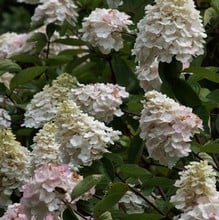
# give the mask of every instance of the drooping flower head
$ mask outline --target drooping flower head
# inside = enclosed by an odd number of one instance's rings
[[[21,187],[23,183],[27,180],[29,174],[30,162],[30,152],[17,141],[16,142],[15,137],[10,129],[0,129],[0,165],[1,163],[0,172],[0,206],[6,206],[11,203],[10,198],[11,194],[16,190],[17,192],[21,191]]]
[[[123,113],[119,107],[122,103],[122,99],[126,98],[130,95],[126,92],[124,87],[118,85],[114,85],[109,83],[106,84],[102,83],[97,83],[93,84],[83,85],[82,84],[78,87],[71,90],[69,94],[69,98],[75,101],[78,106],[79,106],[81,110],[85,112],[99,120],[106,122],[111,122],[114,116],[118,116],[119,117],[123,115]]]
[[[216,173],[211,165],[208,165],[208,161],[202,161],[198,162],[190,162],[190,165],[185,166],[185,170],[179,173],[180,179],[175,182],[175,187],[177,187],[176,195],[172,196],[170,202],[172,202],[175,206],[178,209],[186,211],[191,210],[197,205],[199,204],[214,203],[219,201],[219,193],[216,189]]]
[[[32,152],[32,165],[34,169],[38,168],[43,165],[51,163],[56,164],[61,164],[61,159],[59,147],[61,146],[55,141],[55,136],[57,128],[55,124],[51,122],[47,122],[49,123],[44,124],[43,128],[39,130],[39,131],[33,139],[34,143],[31,147],[32,147],[33,151]]]
[[[35,9],[34,15],[31,17],[32,24],[37,24],[41,22],[42,22],[46,25],[53,23],[60,25],[62,25],[66,19],[71,25],[75,26],[77,19],[78,14],[77,14],[76,10],[77,6],[75,5],[73,0],[40,0],[40,4]]]
[[[75,204],[76,201],[71,199],[71,193],[73,188],[84,178],[75,172],[71,172],[67,165],[61,165],[59,166],[51,164],[47,164],[35,170],[34,176],[30,179],[28,183],[23,186],[23,196],[21,199],[21,204],[24,208],[24,212],[29,220],[33,215],[37,220],[41,220],[50,214],[55,216],[59,216],[62,209],[63,204],[64,201],[70,203]]]
[[[32,127],[37,128],[42,127],[45,123],[50,121],[55,117],[59,103],[66,99],[68,93],[70,89],[75,87],[77,82],[75,78],[70,75],[66,73],[60,75],[57,79],[53,81],[51,86],[47,85],[42,89],[44,90],[34,95],[33,99],[31,101],[26,107],[26,111],[24,115],[25,116],[24,123],[23,125],[27,127]]]
[[[73,167],[82,165],[91,165],[93,161],[102,158],[103,154],[108,151],[107,148],[117,140],[119,139],[120,131],[115,131],[111,128],[106,126],[103,122],[99,122],[92,117],[86,114],[81,112],[79,108],[73,101],[69,100],[70,101],[64,101],[60,107],[56,117],[55,122],[58,128],[57,130],[56,137],[57,142],[62,146],[60,147],[64,163],[68,163]]]
[[[104,54],[109,54],[113,48],[116,51],[120,50],[123,46],[122,36],[121,33],[123,30],[127,30],[128,26],[128,25],[133,24],[131,20],[128,19],[131,17],[126,14],[115,9],[104,9],[96,8],[89,16],[85,18],[83,23],[82,24],[82,29],[80,30],[83,34],[82,39],[87,42],[89,42],[92,46],[97,47],[98,47],[100,51]]]
[[[188,155],[191,150],[190,145],[191,139],[193,135],[199,133],[202,128],[202,122],[199,117],[192,113],[192,109],[181,105],[159,92],[154,90],[146,93],[145,95],[146,101],[144,101],[144,107],[141,113],[140,124],[141,131],[140,136],[145,141],[148,152],[150,157],[156,160],[158,160],[160,164],[165,165],[172,168],[179,159]]]
[[[158,61],[170,63],[174,56],[179,61],[183,63],[192,61],[192,56],[197,56],[204,53],[203,47],[204,39],[206,36],[203,26],[201,22],[200,12],[195,9],[194,0],[155,0],[155,5],[147,5],[145,8],[145,17],[139,21],[137,38],[132,53],[136,56],[136,60],[140,66],[145,65],[149,67],[157,56]]]

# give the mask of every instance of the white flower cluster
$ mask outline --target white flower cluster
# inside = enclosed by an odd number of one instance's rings
[[[190,142],[193,135],[199,133],[202,128],[202,122],[199,117],[192,113],[192,109],[184,106],[180,105],[173,100],[162,94],[154,90],[145,93],[146,102],[144,100],[144,108],[141,113],[140,124],[141,131],[140,136],[146,142],[146,146],[150,157],[154,159],[159,161],[160,164],[168,166],[171,169],[179,159],[179,158],[187,156],[191,150],[190,147]]]
[[[40,0],[17,0],[17,2],[22,3],[32,4],[36,4],[39,3]]]
[[[104,9],[96,8],[89,16],[85,18],[83,23],[82,24],[82,29],[80,30],[83,34],[82,39],[87,42],[89,42],[92,46],[97,47],[98,47],[100,51],[104,54],[109,54],[113,48],[116,51],[120,50],[123,46],[123,44],[121,32],[128,29],[128,25],[129,25],[133,24],[131,20],[128,19],[131,17],[126,14],[115,9]]]
[[[69,98],[76,102],[77,105],[80,106],[80,109],[85,112],[99,120],[106,122],[108,122],[112,121],[114,116],[115,116],[119,117],[123,115],[123,113],[119,107],[122,103],[122,99],[129,97],[129,93],[125,91],[125,87],[108,83],[107,84],[101,83],[96,83],[94,84],[90,84],[86,85],[80,84],[79,87],[72,89],[70,93],[69,94]]]
[[[0,82],[4,84],[7,88],[9,88],[11,79],[14,77],[14,74],[7,72],[6,72],[0,75]]]
[[[190,165],[185,166],[185,170],[179,173],[180,179],[175,182],[175,187],[177,187],[176,195],[172,196],[170,202],[172,202],[178,210],[179,209],[185,211],[193,209],[197,204],[201,204],[217,202],[219,201],[219,193],[216,189],[216,173],[211,165],[208,165],[208,161],[202,161],[198,162],[190,162]]]
[[[1,35],[0,36],[0,58],[2,59],[6,58],[10,58],[11,56],[16,55],[21,53],[30,52],[33,48],[33,44],[29,43],[27,45],[27,40],[29,39],[30,35],[28,34],[18,34],[11,32],[13,33],[5,33]]]
[[[74,4],[73,0],[40,0],[41,4],[36,7],[35,10],[34,14],[31,19],[32,23],[33,24],[37,24],[41,22],[43,22],[46,26],[50,23],[55,23],[59,25],[63,24],[65,20],[69,22],[71,25],[75,26],[75,25],[77,21],[77,17],[78,15],[76,11],[77,6]]]
[[[58,76],[56,80],[53,81],[51,86],[47,85],[42,89],[44,90],[34,95],[33,99],[31,101],[26,107],[26,111],[24,115],[25,117],[24,121],[23,126],[30,127],[38,128],[43,126],[44,124],[45,123],[50,121],[55,117],[59,103],[66,99],[67,94],[70,89],[75,87],[77,82],[75,78],[70,75],[66,73],[64,73],[59,76]]]
[[[216,173],[211,165],[208,165],[208,161],[202,161],[198,162],[190,162],[190,164],[186,166],[184,171],[180,172],[180,179],[175,182],[175,186],[177,187],[176,195],[172,196],[170,201],[174,204],[177,209],[184,211],[177,219],[182,220],[208,220],[210,219],[215,220],[219,220],[219,193],[216,188]]]
[[[119,200],[118,205],[122,207],[122,208],[126,213],[131,214],[144,213],[144,209],[149,206],[147,204],[142,198],[141,198],[131,191],[127,191],[125,195]],[[150,200],[151,200],[151,198],[147,198]]]
[[[34,169],[38,168],[43,165],[51,163],[56,164],[61,164],[61,160],[59,148],[59,144],[55,141],[55,137],[56,131],[57,128],[55,124],[51,122],[47,122],[49,123],[44,124],[43,128],[39,130],[39,131],[33,139],[34,143],[31,147],[33,149],[32,154],[32,165]]]
[[[11,118],[7,111],[4,109],[0,108],[0,129],[9,128],[10,128],[11,124]]]
[[[219,204],[218,202],[216,203],[212,203],[200,204],[196,206],[191,210],[185,213],[184,213],[180,216],[179,216],[178,220],[219,220]]]
[[[2,206],[6,206],[11,203],[10,198],[11,195],[13,191],[17,191],[17,192],[21,191],[21,187],[28,177],[29,173],[30,163],[30,153],[26,148],[21,146],[20,143],[15,140],[15,137],[10,129],[0,129],[0,138],[1,142],[0,147],[0,165],[1,163],[0,172],[0,207]]]
[[[135,72],[140,83],[141,89],[142,87],[145,92],[152,90],[152,89],[159,90],[160,90],[161,82],[162,82],[159,76],[158,67],[159,62],[155,59],[155,61],[148,67],[141,66],[137,66],[136,71],[137,72]]]
[[[72,201],[71,196],[72,189],[84,178],[75,172],[70,172],[68,165],[63,165],[59,166],[51,164],[47,164],[35,170],[34,176],[30,179],[28,183],[23,186],[23,196],[21,199],[21,204],[24,208],[24,212],[29,220],[33,215],[38,220],[43,219],[50,214],[60,216],[60,208],[63,204],[63,201],[74,204],[76,201]],[[58,190],[61,189],[61,192]]]
[[[193,56],[200,55],[204,53],[203,47],[204,39],[206,36],[203,26],[201,22],[201,17],[198,10],[195,9],[194,0],[155,0],[155,5],[146,5],[145,10],[146,15],[138,24],[139,30],[132,54],[136,55],[136,60],[140,66],[145,65],[150,66],[157,56],[158,61],[170,63],[174,56],[178,61],[185,62],[190,62]]]
[[[110,144],[114,144],[114,141],[119,140],[120,131],[115,131],[111,128],[106,126],[103,122],[99,122],[92,117],[87,115],[86,113],[82,113],[77,105],[72,101],[64,101],[60,107],[56,117],[55,122],[58,128],[56,134],[57,142],[61,145],[60,150],[61,151],[64,163],[69,163],[71,167],[76,167],[82,165],[91,165],[93,161],[102,158],[104,152],[108,152],[107,148],[108,148]]]

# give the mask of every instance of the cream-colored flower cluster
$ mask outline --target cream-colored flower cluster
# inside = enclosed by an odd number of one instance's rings
[[[171,169],[179,159],[188,155],[191,150],[190,145],[191,139],[193,135],[199,133],[202,128],[202,122],[199,117],[192,113],[192,109],[184,106],[180,105],[172,99],[169,98],[165,95],[154,90],[153,90],[146,93],[145,96],[144,107],[141,113],[140,124],[141,131],[140,136],[145,141],[148,152],[150,157],[154,159],[159,161],[160,164],[168,166]]]
[[[11,118],[7,111],[4,109],[0,108],[0,129],[9,128],[10,128],[11,124]]]
[[[69,98],[75,101],[82,111],[87,113],[92,116],[101,121],[108,122],[112,121],[114,116],[115,116],[119,117],[123,115],[123,113],[119,107],[122,103],[122,99],[129,97],[129,93],[125,91],[125,87],[108,83],[107,84],[101,83],[94,83],[96,84],[91,84],[85,85],[81,84],[76,88],[72,89],[70,93],[69,94]]]
[[[1,139],[0,148],[0,165],[1,163],[0,170],[0,207],[2,206],[6,206],[11,203],[10,198],[10,197],[14,190],[18,192],[22,190],[21,189],[22,184],[27,180],[29,174],[30,162],[30,153],[26,148],[21,146],[19,142],[15,140],[15,137],[10,129],[0,129],[0,141]]]
[[[146,5],[145,10],[146,15],[138,24],[138,32],[136,42],[132,51],[133,55],[136,55],[136,60],[140,66],[145,65],[150,66],[157,56],[158,61],[170,63],[174,55],[177,60],[183,63],[192,61],[192,56],[200,55],[204,53],[203,46],[204,40],[202,39],[206,37],[205,31],[201,22],[200,12],[195,9],[194,0],[155,0],[155,5]]]
[[[46,218],[50,214],[58,217],[61,213],[61,206],[64,205],[63,201],[74,204],[76,201],[71,199],[71,195],[72,189],[84,178],[75,172],[71,172],[67,165],[63,165],[59,166],[51,164],[47,164],[35,170],[34,175],[29,181],[28,183],[23,186],[23,196],[21,199],[21,204],[24,208],[24,212],[28,218],[34,217],[38,220]],[[60,193],[59,188],[61,191]]]
[[[32,24],[37,24],[41,22],[43,22],[46,26],[50,23],[55,23],[59,25],[63,24],[65,20],[69,22],[71,25],[75,26],[75,25],[77,21],[77,17],[78,15],[76,11],[77,6],[75,4],[73,0],[40,0],[41,5],[40,3],[35,9],[35,10],[34,14],[31,19]]]
[[[162,82],[159,76],[158,67],[159,64],[157,60],[155,58],[155,61],[148,67],[141,66],[137,66],[136,71],[137,72],[135,72],[139,81],[141,88],[146,92],[151,90],[154,89],[159,91],[160,90],[161,82]]]
[[[24,115],[25,117],[24,121],[23,126],[30,127],[38,128],[43,126],[44,124],[45,123],[50,121],[55,117],[59,103],[66,99],[68,93],[70,89],[75,87],[77,82],[75,78],[70,75],[66,73],[64,73],[59,76],[58,76],[56,80],[53,81],[51,86],[47,85],[42,89],[44,90],[34,95],[33,99],[31,101],[26,107],[26,111]]]
[[[58,128],[57,130],[56,137],[57,142],[61,145],[60,149],[64,163],[68,163],[72,167],[83,165],[91,165],[93,161],[102,158],[103,154],[108,151],[107,148],[117,140],[119,139],[120,131],[115,131],[111,128],[106,126],[103,122],[99,122],[92,117],[87,115],[86,113],[82,113],[78,106],[72,101],[64,101],[60,107],[56,117],[55,122]]]
[[[98,47],[100,51],[104,54],[109,54],[113,48],[116,51],[120,50],[123,46],[123,43],[122,36],[121,32],[128,29],[128,25],[131,25],[132,23],[129,16],[126,14],[115,9],[104,9],[96,8],[88,17],[84,18],[84,22],[82,24],[82,29],[80,30],[83,34],[82,39],[87,42],[89,42],[92,46],[97,47]]]
[[[32,168],[36,169],[45,164],[53,163],[54,164],[61,164],[60,150],[59,149],[60,145],[55,141],[55,136],[57,128],[55,124],[51,122],[47,122],[49,123],[44,124],[43,128],[39,130],[35,137],[33,138],[34,144],[30,147],[33,149],[32,154]]]
[[[185,212],[178,218],[181,220],[192,219],[196,220],[201,219],[219,219],[219,209],[218,211],[219,203],[219,193],[216,188],[216,173],[211,165],[208,165],[208,161],[202,161],[198,162],[190,162],[190,165],[185,166],[185,170],[179,173],[180,179],[175,182],[175,187],[177,187],[176,195],[172,196],[170,202],[172,202],[176,208],[181,210]]]

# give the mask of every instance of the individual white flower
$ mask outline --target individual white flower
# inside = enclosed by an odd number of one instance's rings
[[[128,25],[132,24],[131,20],[128,19],[131,17],[126,14],[115,9],[104,9],[96,8],[88,17],[84,18],[84,22],[82,24],[82,29],[80,30],[83,34],[82,39],[87,42],[89,42],[92,46],[97,47],[98,47],[103,54],[109,54],[113,48],[116,51],[120,50],[123,46],[123,44],[121,32],[128,29]]]
[[[205,31],[201,22],[200,12],[195,9],[194,0],[155,0],[155,5],[147,5],[145,8],[145,17],[139,21],[137,37],[134,47],[132,51],[133,55],[136,55],[136,60],[140,66],[145,65],[150,66],[157,56],[158,61],[170,63],[174,56],[179,61],[183,63],[192,61],[192,56],[197,56],[204,53],[203,46],[204,40],[202,39],[206,37]]]
[[[55,140],[55,136],[57,128],[55,124],[51,122],[47,122],[49,123],[44,124],[43,128],[39,130],[35,137],[33,139],[34,144],[30,147],[33,149],[32,154],[32,165],[34,169],[38,168],[43,165],[51,163],[56,164],[61,164],[61,160],[59,148],[60,146]]]
[[[176,181],[174,185],[178,188],[176,192],[176,195],[172,196],[170,202],[173,203],[176,208],[185,211],[192,210],[195,206],[199,204],[214,203],[219,201],[219,193],[216,189],[216,173],[211,165],[208,165],[208,161],[202,161],[198,162],[190,162],[190,165],[185,166],[185,170],[179,173],[180,179]]]
[[[178,219],[179,220],[219,220],[219,204],[218,202],[216,203],[208,203],[200,204],[196,206],[191,210],[182,214]]]
[[[30,37],[30,35],[25,33],[23,34],[18,34],[11,32],[13,33],[5,33],[1,35],[0,36],[0,58],[2,59],[6,58],[10,58],[11,56],[16,55],[22,53],[31,52],[29,51],[33,50],[34,45],[30,43],[27,43],[27,41]]]
[[[30,162],[30,153],[26,148],[21,146],[19,142],[15,140],[15,137],[10,129],[0,129],[0,165],[1,163],[0,172],[0,207],[2,206],[6,206],[11,203],[10,198],[10,197],[14,190],[18,192],[22,190],[21,189],[22,184],[25,182],[29,174]]]
[[[140,124],[141,131],[140,136],[145,141],[148,152],[150,157],[156,160],[158,160],[160,164],[168,166],[170,168],[172,168],[178,160],[182,157],[188,156],[189,152],[191,151],[190,146],[191,139],[193,135],[199,133],[202,128],[202,122],[199,117],[192,113],[192,109],[184,106],[180,105],[172,99],[169,98],[165,95],[154,90],[146,93],[145,95],[146,101],[143,101],[144,107],[141,113]]]
[[[54,23],[59,25],[63,24],[65,20],[69,22],[71,25],[75,26],[75,25],[77,21],[77,17],[78,15],[76,11],[77,6],[75,4],[73,0],[40,0],[40,4],[41,2],[43,4],[38,5],[35,9],[34,15],[32,16],[31,21],[32,25],[35,24],[42,22],[46,25],[50,23]]]
[[[119,107],[122,103],[122,99],[129,97],[129,93],[125,91],[125,87],[108,83],[107,84],[101,83],[96,83],[94,84],[90,84],[86,85],[80,84],[79,87],[72,89],[70,93],[69,94],[69,98],[75,101],[78,106],[79,106],[81,110],[85,112],[99,120],[106,122],[108,122],[112,121],[113,117],[115,116],[119,117],[123,115],[123,113]]]
[[[158,67],[159,64],[155,58],[155,61],[148,67],[141,66],[137,66],[136,70],[136,74],[138,79],[140,83],[141,89],[142,87],[145,92],[152,90],[152,89],[159,90],[162,82],[159,76]]]
[[[2,83],[8,88],[9,88],[10,82],[11,80],[14,76],[15,75],[8,72],[6,72],[0,75],[0,83]]]
[[[103,154],[108,151],[107,148],[111,145],[115,143],[113,142],[119,139],[120,131],[115,131],[111,128],[106,126],[103,122],[99,122],[92,117],[87,115],[86,113],[82,113],[79,108],[73,101],[69,100],[70,101],[64,101],[60,107],[56,117],[55,122],[58,128],[57,130],[56,137],[57,142],[61,145],[60,150],[62,154],[63,160],[64,163],[68,163],[72,167],[83,165],[91,165],[93,161],[102,158]]]
[[[117,8],[117,7],[122,5],[123,3],[123,1],[121,0],[106,0],[109,7],[110,8]]]
[[[50,121],[55,117],[59,103],[66,99],[67,95],[67,94],[71,88],[74,88],[77,82],[75,78],[70,75],[66,73],[64,73],[57,77],[57,79],[53,81],[51,86],[47,85],[42,89],[44,90],[34,95],[33,99],[31,101],[26,107],[26,111],[24,115],[25,117],[24,121],[23,126],[30,127],[38,128],[43,126],[44,124],[45,123]]]
[[[21,199],[21,204],[24,208],[24,212],[29,220],[33,215],[37,220],[41,220],[50,214],[55,216],[59,216],[61,211],[64,204],[63,201],[74,204],[79,199],[84,197],[81,197],[76,200],[71,200],[71,193],[74,187],[84,178],[75,172],[70,172],[68,165],[63,165],[59,166],[51,164],[47,164],[35,170],[34,176],[30,179],[28,183],[23,186],[23,196]]]
[[[127,191],[124,196],[120,199],[118,203],[119,207],[121,206],[122,208],[126,213],[131,214],[144,213],[144,209],[149,206],[148,205],[144,200],[131,191]],[[149,200],[153,200],[150,196]]]

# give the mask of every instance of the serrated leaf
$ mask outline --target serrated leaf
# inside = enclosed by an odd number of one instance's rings
[[[101,215],[103,213],[111,209],[124,195],[128,189],[128,185],[123,183],[117,182],[118,183],[113,183],[111,187],[108,191],[107,193],[102,200],[97,203],[94,207],[94,215],[97,217]]]
[[[27,68],[23,70],[22,70],[17,74],[13,77],[10,83],[10,88],[13,89],[32,80],[36,77],[42,74],[47,68],[48,67],[36,66],[34,67]]]
[[[151,175],[148,171],[143,168],[138,166],[139,165],[133,164],[126,164],[122,165],[118,170],[118,173],[123,176],[126,175],[124,176],[131,177],[137,177],[135,178],[146,176],[151,176]]]
[[[5,72],[10,72],[12,73],[21,71],[21,67],[17,64],[11,61],[12,60],[5,59],[4,60],[0,60],[0,72],[4,73]]]
[[[101,181],[103,177],[103,175],[91,175],[86,177],[75,186],[71,194],[72,198],[75,199],[79,197],[88,191]]]

